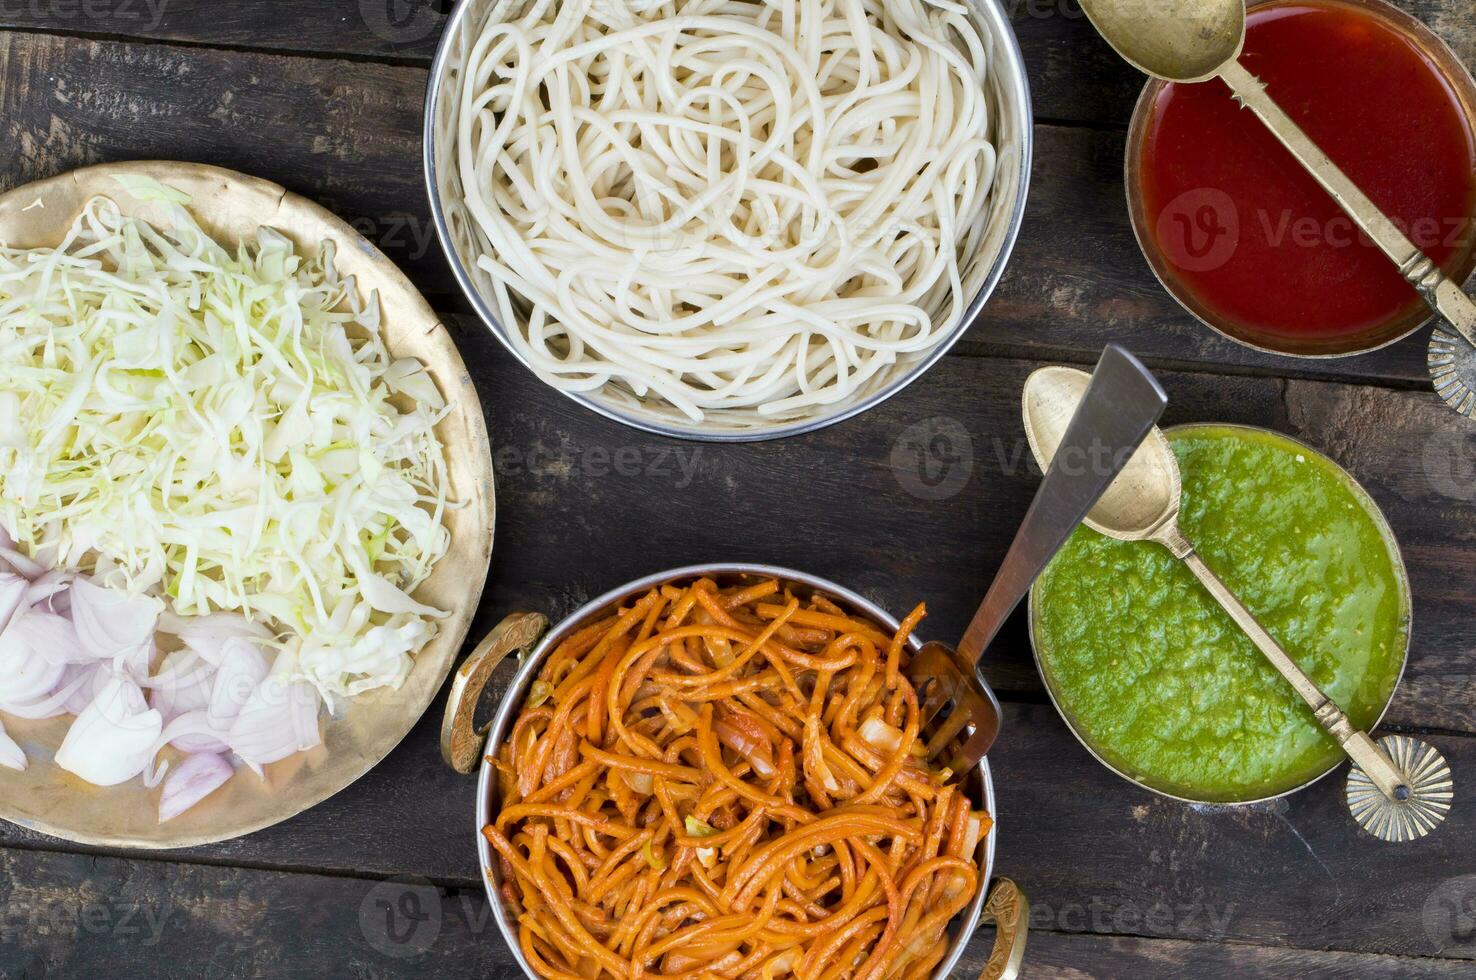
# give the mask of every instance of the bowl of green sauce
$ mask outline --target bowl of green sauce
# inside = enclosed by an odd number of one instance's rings
[[[1049,695],[1075,735],[1099,760],[1124,777],[1165,796],[1202,803],[1254,803],[1300,789],[1333,770],[1345,756],[1290,687],[1181,563],[1159,544],[1112,540],[1084,526],[1077,529],[1032,589],[1029,614],[1032,646]],[[1411,627],[1411,591],[1399,547],[1381,511],[1358,483],[1332,460],[1287,436],[1255,427],[1195,424],[1166,429],[1183,480],[1182,527],[1201,555],[1326,693],[1343,707],[1355,726],[1371,730],[1385,712],[1404,669]]]

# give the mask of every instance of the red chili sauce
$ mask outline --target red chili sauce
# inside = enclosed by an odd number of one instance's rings
[[[1139,163],[1146,230],[1167,261],[1167,271],[1203,310],[1253,336],[1287,339],[1294,346],[1369,333],[1412,315],[1422,301],[1389,262],[1252,113],[1234,103],[1223,81],[1165,86],[1146,125]],[[1338,0],[1291,0],[1254,9],[1249,15],[1242,64],[1267,84],[1268,93],[1402,230],[1449,273],[1467,259],[1476,194],[1476,140],[1455,87],[1415,40],[1380,15]]]

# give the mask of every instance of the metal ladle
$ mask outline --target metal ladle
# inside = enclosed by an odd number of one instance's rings
[[[1467,418],[1476,414],[1476,303],[1427,256],[1330,160],[1265,91],[1265,84],[1238,62],[1246,31],[1245,0],[1082,0],[1082,8],[1102,36],[1124,59],[1146,74],[1172,82],[1200,82],[1219,76],[1240,104],[1251,110],[1393,263],[1433,310],[1439,313],[1467,343],[1440,328],[1432,332],[1426,360],[1437,393],[1449,406]]]
[[[1155,427],[1083,521],[1104,535],[1123,541],[1149,540],[1162,544],[1191,570],[1199,581],[1311,708],[1318,723],[1337,741],[1354,763],[1347,783],[1347,800],[1353,816],[1363,828],[1383,840],[1405,841],[1422,837],[1441,822],[1449,811],[1453,788],[1449,767],[1439,752],[1427,744],[1401,735],[1387,736],[1376,743],[1366,732],[1356,729],[1342,709],[1315,684],[1201,558],[1178,525],[1182,489],[1176,457],[1161,431]],[[1037,369],[1026,382],[1023,398],[1026,434],[1032,450],[1043,470],[1053,461],[1067,426],[1085,392],[1089,374],[1062,366]],[[1076,466],[1099,466],[1102,461],[1081,459]],[[1074,462],[1063,458],[1063,467]]]

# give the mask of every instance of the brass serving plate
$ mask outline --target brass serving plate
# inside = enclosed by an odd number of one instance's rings
[[[1340,473],[1350,490],[1363,501],[1366,512],[1376,524],[1388,548],[1399,583],[1405,615],[1404,624],[1404,648],[1401,654],[1399,669],[1386,701],[1367,731],[1372,732],[1383,719],[1397,692],[1407,666],[1409,649],[1413,633],[1413,609],[1410,582],[1400,546],[1382,511],[1361,483],[1330,457],[1294,437],[1266,427],[1231,423],[1187,423],[1163,429],[1165,435],[1201,428],[1235,429],[1266,433],[1295,444],[1310,456],[1324,460]],[[1346,757],[1340,755],[1327,769],[1290,788],[1260,797],[1230,800],[1208,800],[1182,796],[1156,786],[1148,779],[1120,768],[1104,756],[1059,698],[1050,674],[1039,654],[1037,584],[1029,593],[1027,620],[1032,656],[1052,704],[1072,735],[1102,765],[1120,777],[1160,796],[1194,804],[1231,807],[1261,803],[1295,793],[1321,780],[1344,764]]]
[[[25,773],[0,767],[0,817],[26,828],[79,843],[154,849],[194,846],[238,837],[287,820],[346,788],[384,758],[410,730],[436,696],[467,633],[487,576],[494,528],[494,481],[488,437],[474,385],[444,325],[403,273],[371,243],[326,209],[273,183],[217,167],[179,162],[146,161],[92,166],[0,194],[0,242],[17,247],[55,246],[89,197],[110,196],[125,213],[147,217],[157,205],[136,201],[112,178],[116,173],[146,175],[191,195],[190,211],[216,240],[233,244],[265,224],[292,239],[301,254],[315,254],[324,240],[334,242],[339,272],[354,276],[362,294],[378,291],[383,313],[382,337],[393,354],[421,359],[453,408],[436,428],[446,449],[450,496],[462,505],[446,513],[450,550],[414,595],[418,600],[451,611],[434,639],[417,654],[413,671],[398,691],[373,691],[353,700],[339,717],[322,719],[323,745],[267,767],[264,781],[245,769],[195,808],[164,825],[157,822],[158,789],[146,789],[138,778],[115,788],[97,788],[54,766],[50,760],[70,724],[69,716],[34,723],[5,716],[6,728],[31,758]]]

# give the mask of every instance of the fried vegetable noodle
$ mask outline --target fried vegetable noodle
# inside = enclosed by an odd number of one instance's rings
[[[933,348],[960,323],[967,300],[958,256],[973,253],[984,234],[996,160],[985,82],[990,46],[962,3],[939,0],[527,0],[500,5],[469,43],[459,73],[454,162],[495,310],[525,360],[548,382],[673,420],[700,422],[715,410],[736,427],[794,418],[886,385],[898,366]]]
[[[948,922],[970,903],[979,885],[978,846],[991,827],[989,814],[974,811],[966,794],[923,763],[917,694],[902,672],[908,636],[925,612],[919,605],[892,636],[819,596],[801,599],[773,580],[725,589],[703,579],[656,589],[568,638],[550,654],[494,761],[499,773],[501,810],[484,832],[499,856],[503,897],[517,913],[520,947],[535,970],[545,978],[635,977],[647,972],[673,976],[868,978],[929,976],[949,947]]]

